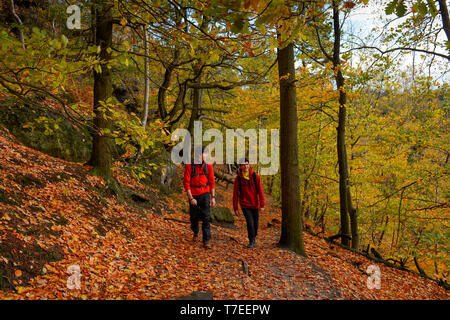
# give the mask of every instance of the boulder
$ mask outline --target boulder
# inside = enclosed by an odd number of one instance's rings
[[[11,96],[0,100],[0,107],[2,111],[0,114],[0,126],[6,127],[12,135],[25,145],[55,157],[69,161],[82,162],[87,161],[90,157],[92,142],[87,127],[76,126],[71,122],[52,109],[36,105],[26,105]],[[41,117],[45,117],[51,121],[55,121],[56,128],[53,123],[50,127],[53,131],[50,134],[44,124],[37,124],[32,128],[27,126]]]
[[[226,207],[211,207],[211,218],[213,222],[229,223],[233,224],[235,220],[233,215],[230,209]]]

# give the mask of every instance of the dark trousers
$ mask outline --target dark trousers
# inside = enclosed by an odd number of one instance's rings
[[[257,235],[258,226],[259,220],[259,209],[242,208],[243,213],[245,217],[247,226],[248,236],[250,242],[254,241]]]
[[[197,202],[197,206],[190,205],[190,214],[191,230],[197,235],[199,232],[199,221],[202,221],[202,237],[203,242],[207,242],[211,238],[210,225],[211,220],[210,211],[210,195],[208,192],[203,194],[194,196],[193,197]]]

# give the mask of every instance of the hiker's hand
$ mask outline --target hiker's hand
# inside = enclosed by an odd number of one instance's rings
[[[264,207],[260,208],[261,211],[263,212],[264,211]]]
[[[239,210],[234,210],[235,215],[238,216],[239,214]]]
[[[213,198],[211,198],[210,205],[212,206],[216,206],[216,200],[213,196]]]
[[[197,200],[193,198],[194,199],[190,200],[191,205],[196,206],[197,204]]]

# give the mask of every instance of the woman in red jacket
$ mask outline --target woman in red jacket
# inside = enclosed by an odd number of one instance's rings
[[[258,174],[256,174],[250,166],[247,158],[240,162],[240,164],[237,176],[234,183],[233,202],[234,211],[237,216],[239,214],[238,207],[238,201],[240,205],[246,220],[249,242],[248,248],[253,248],[256,246],[255,241],[257,234],[259,219],[259,209],[264,210],[265,203],[264,194],[260,178]]]

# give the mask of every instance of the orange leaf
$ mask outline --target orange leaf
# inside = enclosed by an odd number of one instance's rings
[[[22,275],[22,271],[20,270],[15,270],[15,276],[17,277],[21,277]]]
[[[346,8],[350,9],[354,7],[355,5],[355,3],[351,1],[345,1],[344,4],[344,8]]]

